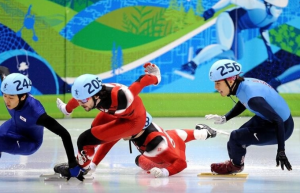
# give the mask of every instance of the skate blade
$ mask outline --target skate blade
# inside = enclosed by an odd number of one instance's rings
[[[42,179],[45,181],[67,181],[67,178],[64,177],[57,173],[53,173],[55,174],[41,174],[40,177]]]
[[[192,75],[178,70],[175,70],[174,73],[188,79],[194,80],[195,78],[196,77]]]
[[[66,177],[64,177],[57,173],[53,174],[45,174],[39,175],[41,176],[39,177],[45,181],[68,181]],[[83,180],[84,182],[87,181],[91,181],[95,178],[91,175],[87,175],[89,176],[84,176],[85,179]],[[71,177],[69,181],[72,181],[73,179],[76,180],[78,179],[72,178]]]
[[[230,135],[230,133],[220,130],[215,130],[218,134],[222,134],[228,136]]]
[[[210,172],[206,173],[201,173],[197,175],[198,177],[211,178],[247,178],[249,174],[248,173],[244,173],[230,174],[217,174]]]

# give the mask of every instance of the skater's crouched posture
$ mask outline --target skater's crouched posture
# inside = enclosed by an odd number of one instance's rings
[[[277,166],[281,165],[282,171],[286,166],[287,170],[292,170],[292,167],[285,153],[285,142],[292,134],[294,127],[293,119],[289,108],[286,102],[272,87],[262,80],[251,78],[245,78],[238,76],[242,71],[242,66],[235,61],[223,59],[214,63],[210,69],[209,76],[210,80],[215,82],[215,89],[219,92],[221,96],[228,96],[235,95],[239,100],[233,108],[224,116],[210,114],[205,117],[208,119],[213,119],[218,124],[222,124],[237,116],[247,109],[255,114],[250,120],[245,123],[238,129],[231,132],[230,138],[227,144],[227,147],[230,160],[220,163],[215,163],[211,164],[211,171],[220,174],[240,173],[244,168],[244,161],[246,154],[246,148],[251,145],[256,145],[260,146],[277,144],[277,149],[276,162]]]
[[[17,155],[30,155],[36,152],[41,146],[43,141],[44,127],[48,129],[52,132],[60,136],[63,142],[68,159],[68,168],[66,177],[76,177],[80,180],[84,179],[80,168],[77,164],[71,139],[69,132],[54,119],[47,114],[43,106],[39,101],[29,94],[31,90],[32,84],[29,78],[19,73],[6,74],[2,74],[3,71],[1,67],[0,71],[3,79],[1,86],[1,91],[3,95],[4,102],[8,111],[11,116],[11,118],[3,123],[0,127],[0,156],[2,152]]]
[[[142,75],[128,87],[127,86],[115,83],[102,83],[101,79],[96,75],[86,74],[79,76],[74,82],[72,86],[72,99],[65,105],[59,98],[57,101],[58,108],[65,114],[69,114],[79,106],[85,109],[86,112],[95,109],[100,111],[91,124],[91,128],[86,130],[78,137],[77,144],[78,149],[77,160],[80,166],[85,169],[88,169],[96,147],[101,144],[114,143],[125,137],[138,134],[143,128],[146,120],[146,111],[142,101],[138,95],[144,87],[151,85],[157,85],[161,80],[160,70],[155,64],[149,63],[144,64],[145,74]]]

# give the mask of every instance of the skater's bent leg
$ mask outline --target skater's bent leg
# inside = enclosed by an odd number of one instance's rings
[[[84,168],[86,169],[90,163],[93,156],[95,152],[95,148],[100,144],[101,144],[101,140],[100,140],[94,136],[91,132],[91,129],[87,129],[89,130],[84,131],[78,138],[77,142],[78,150],[77,160],[79,165]]]
[[[0,137],[0,152],[3,152],[11,154],[22,155],[30,155],[36,152],[40,147],[42,143],[42,139],[41,141],[35,141],[24,138],[17,139],[7,136],[4,136]]]

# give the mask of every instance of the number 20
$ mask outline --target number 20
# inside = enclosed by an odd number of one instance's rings
[[[88,83],[84,85],[84,87],[88,87],[88,93],[91,94],[96,90],[94,89],[98,89],[101,85],[101,80],[99,80],[98,76],[97,78],[91,81],[91,83]]]

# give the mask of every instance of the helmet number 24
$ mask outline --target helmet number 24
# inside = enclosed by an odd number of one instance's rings
[[[91,94],[96,90],[94,89],[99,89],[101,86],[101,80],[99,80],[98,76],[97,78],[92,80],[91,82],[84,85],[84,87],[88,87],[88,93]]]
[[[225,66],[221,66],[216,69],[219,70],[220,68],[221,72],[220,70],[220,75],[223,76],[227,74],[235,71],[239,72],[240,70],[240,66],[233,62],[234,63],[227,63],[223,65]]]
[[[25,78],[23,81],[23,85],[21,81],[22,80],[17,80],[12,83],[17,84],[16,89],[18,91],[23,90],[24,87],[29,88],[27,87],[32,86],[31,81],[27,82],[27,81]]]

